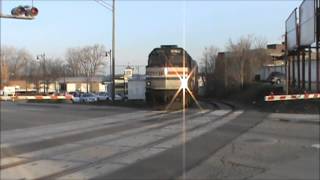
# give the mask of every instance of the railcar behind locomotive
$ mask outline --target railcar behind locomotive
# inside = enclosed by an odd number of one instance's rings
[[[153,105],[165,105],[171,102],[175,95],[178,90],[182,88],[188,88],[193,95],[196,96],[198,87],[197,79],[198,73],[197,64],[185,50],[175,45],[163,45],[159,48],[154,48],[149,55],[148,64],[146,67],[146,100],[148,104]],[[186,104],[189,104],[191,99],[190,94],[186,91]],[[182,101],[182,90],[178,96],[177,95],[176,101]]]

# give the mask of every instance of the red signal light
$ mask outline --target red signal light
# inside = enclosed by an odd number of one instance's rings
[[[30,11],[31,11],[31,16],[37,16],[39,12],[37,8],[36,7],[32,7]]]
[[[25,16],[31,16],[31,17],[39,15],[38,14],[38,9],[35,7],[29,8],[31,7],[27,7],[25,10]]]

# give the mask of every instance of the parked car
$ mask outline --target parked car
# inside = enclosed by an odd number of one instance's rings
[[[73,103],[80,103],[80,99],[81,93],[77,92],[69,92],[70,95],[72,95],[72,99],[71,99]]]
[[[111,95],[110,95],[106,92],[101,92],[96,95],[97,99],[97,101],[109,101],[107,100],[111,101],[112,99]],[[115,94],[115,100],[118,101],[124,100],[128,98],[126,96],[122,96],[118,94]]]
[[[70,92],[67,94],[74,96],[79,96],[84,93],[76,91],[75,91],[74,92]]]
[[[119,93],[119,96],[121,96],[121,100],[126,101],[128,100],[128,96],[126,95],[121,95]]]
[[[119,101],[123,100],[122,96],[118,95],[120,94],[115,94],[115,101]],[[108,99],[106,99],[111,101],[112,100],[112,96],[110,96],[112,95],[108,96]]]
[[[96,95],[95,95],[91,93],[85,93],[81,95],[80,96],[80,100],[79,98],[80,103],[87,103],[96,102],[98,100]]]
[[[123,98],[121,95],[117,94],[115,94],[115,99],[116,101],[120,101],[124,99]]]
[[[105,101],[110,99],[109,95],[107,95],[109,94],[105,92],[101,92],[97,94],[97,100],[100,101]]]
[[[75,103],[85,103],[96,102],[98,100],[96,95],[95,95],[91,93],[74,92],[73,92],[68,93],[73,96],[72,98],[72,102]]]
[[[272,72],[267,79],[267,81],[275,85],[279,85],[284,83],[286,79],[286,77],[284,73],[278,72]]]

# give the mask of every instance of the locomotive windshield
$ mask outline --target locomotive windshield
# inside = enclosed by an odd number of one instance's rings
[[[149,56],[148,67],[182,67],[183,65],[183,60],[185,60],[185,67],[190,67],[191,65],[191,58],[184,50],[180,49],[158,49],[160,48],[153,50]],[[185,57],[185,58],[182,57],[186,56]]]

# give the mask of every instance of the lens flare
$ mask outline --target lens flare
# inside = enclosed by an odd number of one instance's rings
[[[173,70],[178,78],[180,79],[180,86],[173,97],[170,102],[166,107],[166,111],[170,109],[172,105],[175,101],[178,96],[182,93],[182,130],[181,128],[182,136],[182,147],[183,145],[182,152],[182,168],[183,170],[182,175],[182,179],[185,180],[186,178],[186,151],[187,133],[186,112],[186,108],[189,103],[189,97],[186,96],[190,96],[202,113],[204,111],[197,100],[192,91],[194,89],[190,90],[189,88],[189,79],[193,81],[197,81],[197,79],[193,77],[193,75],[197,69],[196,65],[191,71],[190,73],[189,68],[186,68],[185,63],[185,59],[183,59],[183,74],[178,73],[177,69],[171,66],[170,65],[170,70]],[[168,70],[166,67],[165,72],[166,70],[166,75],[168,74]],[[190,86],[191,88],[195,88],[191,86]],[[189,78],[192,77],[191,79]]]
[[[171,66],[170,69],[174,71],[176,75],[180,80],[180,87],[175,94],[168,105],[167,105],[165,109],[166,111],[170,109],[173,103],[179,95],[181,91],[182,93],[182,98],[187,96],[186,95],[188,94],[192,99],[200,110],[200,111],[204,111],[200,104],[193,93],[189,88],[189,81],[190,77],[192,77],[195,72],[197,68],[197,66],[192,69],[191,72],[188,72],[187,68],[185,68],[183,69],[183,73],[181,76],[178,72],[177,69]],[[183,110],[184,110],[186,106],[186,102],[183,101],[182,104]],[[195,80],[197,80],[196,78]]]
[[[183,89],[188,89],[188,82],[189,78],[187,77],[179,77],[180,79],[180,88]]]

